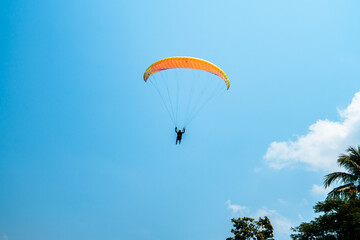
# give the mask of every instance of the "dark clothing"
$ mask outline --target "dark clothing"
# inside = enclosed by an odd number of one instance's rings
[[[179,142],[180,145],[181,141],[183,132],[184,133],[185,133],[185,129],[184,127],[183,131],[179,130],[178,131],[176,126],[175,128],[175,132],[177,133],[176,144]]]

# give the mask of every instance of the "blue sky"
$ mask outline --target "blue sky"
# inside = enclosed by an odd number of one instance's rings
[[[144,239],[151,240],[174,239],[224,239],[231,236],[231,217],[268,215],[275,228],[275,239],[289,239],[289,227],[314,218],[312,207],[316,202],[324,199],[325,193],[320,186],[324,175],[336,169],[335,158],[349,146],[360,144],[360,44],[360,3],[356,1],[83,1],[5,1],[0,4],[0,239],[62,239]],[[160,59],[172,56],[193,56],[213,62],[226,72],[231,82],[231,88],[206,107],[188,127],[181,146],[175,146],[174,127],[156,92],[143,82],[142,76],[148,65]]]

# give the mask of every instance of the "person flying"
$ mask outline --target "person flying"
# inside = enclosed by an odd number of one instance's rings
[[[179,141],[179,144],[181,144],[182,134],[185,133],[185,126],[183,130],[183,132],[180,128],[178,131],[176,126],[175,128],[175,132],[177,133],[176,143],[177,145]]]

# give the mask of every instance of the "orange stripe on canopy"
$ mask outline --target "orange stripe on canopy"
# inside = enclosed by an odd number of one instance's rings
[[[214,74],[218,76],[225,81],[226,85],[227,85],[227,89],[229,89],[230,85],[229,79],[228,78],[224,71],[223,72],[220,68],[213,64],[205,60],[197,58],[189,57],[169,57],[171,58],[166,58],[158,61],[154,63],[149,67],[148,68],[144,74],[144,81],[146,82],[150,76],[154,74],[163,70],[178,68],[184,68],[201,70],[209,72]]]

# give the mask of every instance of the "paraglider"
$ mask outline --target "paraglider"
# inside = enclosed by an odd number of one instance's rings
[[[176,143],[181,143],[182,134],[185,132],[185,128],[197,115],[204,106],[213,98],[225,90],[229,90],[230,83],[228,78],[224,71],[212,63],[202,59],[191,57],[170,57],[158,61],[149,66],[145,72],[143,77],[145,82],[150,82],[159,94],[170,117],[175,126],[183,126],[183,131],[175,129],[177,134]]]
[[[185,129],[184,127],[183,132],[180,128],[178,131],[176,126],[175,128],[175,132],[177,133],[176,143],[177,145],[179,141],[179,144],[181,144],[182,136],[183,133],[185,133]]]

